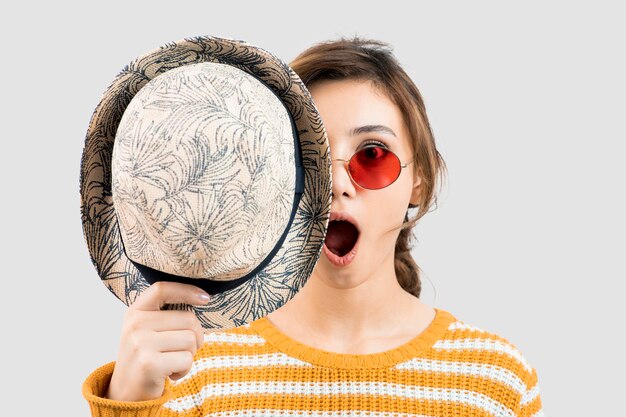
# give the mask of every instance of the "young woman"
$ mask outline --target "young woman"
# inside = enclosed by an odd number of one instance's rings
[[[506,339],[460,321],[448,311],[428,306],[419,299],[421,287],[419,270],[410,253],[411,229],[436,201],[435,189],[445,165],[437,150],[420,93],[383,42],[353,38],[322,43],[309,48],[289,64],[310,90],[327,131],[333,164],[331,217],[323,251],[311,277],[297,295],[281,308],[248,325],[203,336],[201,327],[191,312],[157,311],[165,303],[181,302],[199,305],[198,289],[181,284],[160,282],[147,289],[127,311],[117,361],[96,370],[85,382],[83,390],[95,416],[166,416],[245,415],[266,416],[299,414],[332,416],[397,414],[435,416],[543,416],[537,373],[517,348]],[[358,170],[358,158],[381,158],[397,175],[374,175]],[[149,339],[149,333],[167,328],[187,328],[187,338]],[[167,342],[169,349],[187,353],[176,357],[160,353]]]

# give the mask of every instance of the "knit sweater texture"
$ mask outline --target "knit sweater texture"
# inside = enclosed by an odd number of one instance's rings
[[[408,342],[387,351],[368,354],[334,353],[305,345],[285,335],[265,317],[236,328],[215,331],[205,335],[203,346],[196,352],[192,368],[187,375],[176,381],[166,379],[163,395],[155,400],[133,402],[116,401],[104,398],[115,364],[111,362],[93,371],[83,383],[82,391],[94,417],[105,417],[290,416],[396,416],[433,417],[453,416],[544,417],[537,373],[516,346],[504,338],[463,322],[446,310],[435,308],[435,318],[424,331]]]

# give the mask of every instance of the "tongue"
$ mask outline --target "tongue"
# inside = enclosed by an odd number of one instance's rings
[[[329,250],[339,256],[343,256],[349,252],[354,246],[358,238],[358,231],[355,226],[349,222],[340,220],[338,221],[330,221],[325,239],[325,244]]]

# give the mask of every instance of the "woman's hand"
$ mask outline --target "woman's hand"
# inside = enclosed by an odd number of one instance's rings
[[[192,305],[199,305],[208,303],[208,294],[192,285],[170,282],[157,282],[144,291],[128,309],[124,317],[120,345],[114,371],[105,398],[122,401],[141,401],[159,398],[163,393],[166,377],[176,380],[187,374],[191,368],[195,352],[202,346],[204,335],[201,324],[193,311],[161,310],[164,304],[184,303]],[[200,297],[205,294],[206,300]]]

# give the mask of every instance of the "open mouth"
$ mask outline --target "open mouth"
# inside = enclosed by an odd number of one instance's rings
[[[359,236],[359,232],[355,225],[346,220],[333,220],[329,222],[327,232],[325,238],[325,244],[328,249],[337,256],[342,257],[349,253],[355,245]]]

